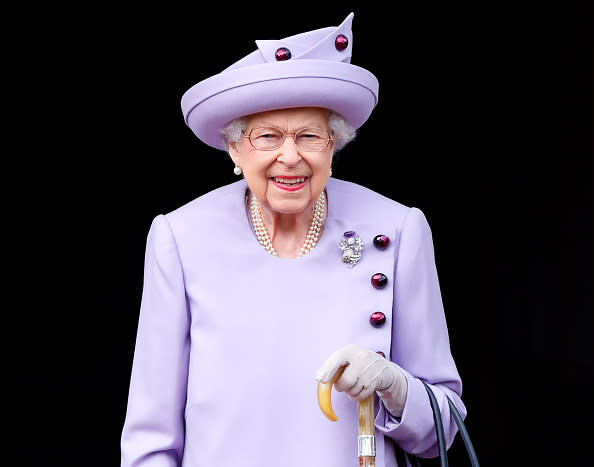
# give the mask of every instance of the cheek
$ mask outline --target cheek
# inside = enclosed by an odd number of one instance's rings
[[[253,154],[249,154],[244,160],[243,171],[244,177],[251,191],[261,200],[265,192],[268,184],[267,172],[269,165],[268,161],[264,160],[260,160]]]
[[[241,158],[242,168],[246,177],[256,177],[262,172],[265,162],[255,154],[253,148],[244,148],[241,154]]]
[[[332,155],[315,162],[312,166],[313,174],[315,178],[322,179],[328,179],[332,161]]]
[[[332,159],[332,156],[328,157],[323,160],[319,161],[312,167],[313,171],[312,183],[311,187],[312,191],[312,195],[315,197],[321,193],[325,187],[330,175],[330,171]]]

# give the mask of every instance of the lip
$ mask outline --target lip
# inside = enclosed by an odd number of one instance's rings
[[[303,188],[306,184],[309,178],[310,177],[305,177],[305,180],[301,183],[291,186],[279,183],[274,180],[274,178],[288,180],[298,178],[302,178],[304,177],[290,176],[277,176],[270,178],[271,182],[278,188],[284,191],[294,192],[299,190]]]

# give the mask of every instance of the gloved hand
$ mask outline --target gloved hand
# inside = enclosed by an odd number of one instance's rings
[[[327,383],[334,374],[342,365],[347,365],[343,373],[334,384],[334,388],[340,392],[345,392],[353,401],[360,401],[368,397],[375,391],[382,400],[387,410],[396,417],[401,417],[405,405],[408,386],[407,380],[399,366],[376,353],[351,344],[333,353],[317,372],[316,376],[317,382]]]

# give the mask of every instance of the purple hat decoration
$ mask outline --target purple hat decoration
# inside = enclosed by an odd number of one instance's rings
[[[368,118],[378,101],[378,82],[376,77],[366,69],[350,64],[353,42],[351,27],[353,16],[351,12],[340,26],[323,28],[299,34],[278,40],[256,40],[257,49],[219,73],[194,85],[182,95],[181,106],[186,123],[200,140],[213,148],[226,149],[219,130],[236,118],[264,111],[286,108],[307,107],[319,107],[331,109],[340,114],[354,127],[358,129]]]

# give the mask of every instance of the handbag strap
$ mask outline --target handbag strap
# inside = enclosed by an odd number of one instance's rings
[[[440,465],[444,467],[448,466],[447,452],[443,424],[438,404],[434,394],[430,386],[423,382],[429,397],[436,429],[439,455],[440,459]],[[460,434],[462,438],[468,454],[472,467],[479,467],[479,462],[468,432],[461,416],[457,408],[453,403],[450,398],[446,395],[449,407]],[[396,458],[398,465],[402,465],[406,466],[406,458],[407,456],[412,466],[421,466],[420,462],[417,457],[404,452],[397,443],[394,443],[396,451]]]
[[[457,408],[448,396],[446,396],[449,404],[450,410],[458,427],[461,436],[465,445],[472,467],[479,467],[478,459],[471,440],[469,434],[467,430],[460,414]]]
[[[434,421],[436,428],[438,447],[441,467],[448,467],[447,451],[442,420],[441,415],[437,401],[434,394],[429,385],[424,382],[423,383],[428,394],[433,414]]]

